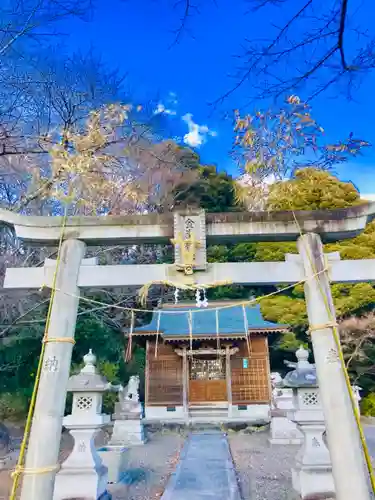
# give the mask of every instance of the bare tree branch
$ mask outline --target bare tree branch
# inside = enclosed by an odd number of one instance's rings
[[[17,2],[6,2],[0,9],[0,57],[10,50],[13,49],[20,39],[27,38],[30,40],[35,40],[41,37],[55,36],[57,34],[52,31],[50,33],[41,31],[41,27],[49,27],[69,17],[79,17],[83,19],[90,11],[92,5],[90,0],[26,0]]]

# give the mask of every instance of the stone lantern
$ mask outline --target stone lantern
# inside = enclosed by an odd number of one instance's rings
[[[293,393],[293,403],[294,409],[288,413],[288,417],[297,424],[304,437],[303,443],[296,457],[296,463],[292,471],[292,477],[293,487],[301,500],[311,498],[335,498],[335,493],[330,455],[323,436],[325,429],[325,423],[320,398],[315,366],[308,362],[309,353],[302,346],[296,351],[297,363],[289,363],[289,367],[295,367],[284,378],[283,385],[292,389]]]
[[[107,485],[108,473],[107,469],[103,464],[95,448],[94,439],[99,430],[110,422],[110,416],[101,413],[103,393],[111,388],[111,384],[97,372],[95,365],[97,359],[90,348],[90,352],[83,357],[84,365],[79,374],[69,378],[67,390],[73,393],[72,413],[64,418],[63,423],[75,440],[72,452],[62,465],[60,470],[56,476],[53,500],[64,500],[70,498],[84,498],[88,500],[102,500],[111,498],[107,492]]]

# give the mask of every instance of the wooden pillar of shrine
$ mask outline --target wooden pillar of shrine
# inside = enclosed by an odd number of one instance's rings
[[[186,416],[188,413],[188,365],[187,352],[187,348],[183,346],[182,355],[182,360],[183,366],[182,370],[183,386],[183,410]]]

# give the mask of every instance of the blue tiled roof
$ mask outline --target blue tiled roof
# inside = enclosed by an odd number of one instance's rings
[[[198,309],[191,306],[172,309],[168,309],[166,313],[162,312],[160,316],[160,325],[159,332],[167,336],[188,336],[190,331],[189,326],[189,310],[193,311]],[[238,334],[245,333],[245,322],[242,305],[226,308],[218,309],[219,335],[230,334]],[[208,335],[217,335],[216,316],[216,308],[208,308],[201,312],[192,314],[192,330],[193,336]],[[255,331],[268,330],[285,330],[288,326],[274,323],[264,320],[261,313],[259,304],[252,306],[245,306],[248,328]],[[158,313],[157,309],[153,314],[152,319],[150,323],[134,329],[134,333],[151,332],[157,331]]]

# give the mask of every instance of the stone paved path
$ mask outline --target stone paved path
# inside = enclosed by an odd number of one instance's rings
[[[241,500],[239,489],[232,459],[225,434],[213,431],[209,432],[192,433],[187,440],[180,456],[180,461],[175,472],[170,478],[161,500]]]

